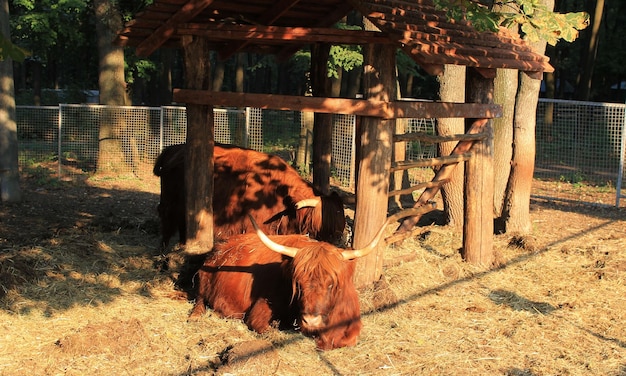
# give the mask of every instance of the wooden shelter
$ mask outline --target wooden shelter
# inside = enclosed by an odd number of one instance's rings
[[[389,191],[389,173],[411,165],[391,161],[393,142],[413,137],[409,135],[394,135],[396,118],[435,118],[456,117],[468,119],[468,135],[452,137],[460,143],[417,202],[417,213],[427,210],[429,200],[447,180],[447,176],[458,162],[467,161],[464,249],[470,260],[479,263],[487,263],[492,252],[493,220],[493,183],[491,119],[500,115],[501,108],[493,103],[493,80],[497,68],[518,69],[540,80],[544,71],[553,71],[545,56],[534,53],[527,44],[504,29],[497,33],[476,31],[469,23],[449,21],[444,13],[435,9],[431,0],[157,0],[130,20],[119,34],[116,43],[123,46],[134,46],[139,56],[148,56],[160,47],[182,48],[184,52],[186,89],[174,89],[174,101],[187,104],[188,116],[187,142],[188,236],[204,246],[212,244],[212,212],[210,196],[213,187],[212,172],[213,130],[212,105],[311,111],[320,114],[340,113],[357,115],[359,120],[357,199],[353,246],[358,247],[369,242],[386,217]],[[284,59],[306,45],[311,45],[313,98],[259,94],[209,92],[209,51],[216,51],[221,59],[242,51],[272,54]],[[395,52],[399,47],[431,75],[441,74],[446,63],[468,66],[467,103],[411,102],[396,100]],[[329,98],[324,83],[326,59],[331,44],[361,44],[364,49],[364,99]],[[355,283],[361,286],[378,279],[382,270],[382,254],[375,252],[360,261]],[[315,121],[314,158],[322,162],[330,153],[326,140],[331,126],[321,117]],[[332,26],[352,11],[357,11],[369,21],[368,30],[340,30]],[[400,230],[410,230],[416,221],[415,217],[403,223]],[[324,173],[316,169],[314,161],[314,175]]]

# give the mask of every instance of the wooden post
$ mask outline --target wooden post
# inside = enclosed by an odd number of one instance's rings
[[[188,253],[198,254],[210,251],[213,245],[213,209],[212,202],[214,185],[213,180],[214,122],[212,105],[187,104],[187,127],[185,165],[186,210],[187,232],[187,243],[184,250]],[[184,57],[186,86],[191,89],[208,90],[210,86],[210,73],[209,46],[206,40],[201,38],[184,37]]]
[[[330,181],[332,142],[332,114],[316,113],[314,117],[313,140],[313,186],[325,194],[330,194]],[[313,96],[322,97],[330,97],[331,83],[327,76],[327,62],[331,45],[325,43],[323,44],[313,44],[311,51],[311,81]]]
[[[313,129],[314,127],[314,112],[304,111],[301,114],[301,126],[298,146],[296,156],[296,167],[302,172],[306,174],[310,172],[311,151]]]
[[[488,135],[486,139],[475,143],[472,149],[473,156],[465,165],[465,183],[464,194],[465,207],[464,214],[462,258],[468,262],[477,265],[491,266],[494,260],[493,248],[494,216],[494,183],[493,160],[493,135],[492,120],[486,120],[483,131]],[[466,84],[466,101],[476,103],[493,103],[494,79],[485,77],[474,69],[467,69]]]
[[[356,190],[356,204],[354,238],[353,244],[354,248],[361,248],[369,243],[386,219],[388,206],[389,175],[390,171],[395,120],[386,120],[370,117],[361,117],[360,132],[357,139],[361,146],[359,152],[359,174]],[[389,45],[365,45],[364,50],[364,68],[363,83],[365,98],[370,100],[387,101],[396,100],[395,53],[395,46]],[[358,261],[355,277],[355,286],[364,287],[380,279],[382,272],[383,255],[381,250],[385,247],[381,244],[378,249]]]
[[[410,186],[408,175],[408,170],[400,170],[393,172],[390,176],[390,182],[391,190],[398,191]],[[408,205],[412,206],[415,202],[411,193],[389,197],[389,206],[401,209]],[[407,141],[397,141],[393,143],[392,154],[392,158],[394,162],[402,162],[406,160],[406,155]],[[396,119],[395,130],[395,134],[402,134],[406,132],[408,123],[408,119]]]

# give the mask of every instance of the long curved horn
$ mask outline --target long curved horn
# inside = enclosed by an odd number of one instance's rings
[[[371,252],[375,249],[383,235],[384,231],[389,223],[393,220],[393,217],[388,217],[381,227],[371,242],[366,246],[364,248],[352,250],[346,250],[342,251],[342,255],[345,260],[350,260],[368,255]]]
[[[271,250],[292,258],[297,254],[298,248],[284,246],[274,242],[259,228],[256,222],[252,216],[248,215],[257,234],[262,243]]]
[[[305,207],[314,207],[318,205],[321,201],[321,197],[317,197],[313,198],[310,198],[301,200],[296,203],[295,206],[297,210],[301,209]]]
[[[346,250],[342,252],[342,255],[345,260],[352,260],[352,259],[365,256],[375,249],[383,234],[386,227],[393,222],[406,217],[413,216],[420,214],[421,215],[424,209],[416,209],[412,208],[410,209],[406,209],[396,213],[386,218],[386,220],[378,232],[373,239],[368,245],[361,249],[353,250]]]

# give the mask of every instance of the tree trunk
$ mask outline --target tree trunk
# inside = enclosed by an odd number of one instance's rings
[[[36,106],[41,106],[41,96],[42,92],[41,83],[41,74],[42,66],[40,61],[32,61],[32,70],[33,92],[33,104]]]
[[[162,64],[162,68],[159,74],[159,81],[160,83],[158,88],[159,92],[157,102],[160,105],[168,105],[172,103],[172,67],[173,65],[175,52],[173,50],[164,48],[160,50],[160,55]]]
[[[512,166],[505,198],[502,217],[505,222],[504,230],[508,233],[514,232],[523,233],[530,233],[532,229],[530,215],[530,197],[533,179],[535,155],[535,132],[536,110],[540,85],[541,81],[531,78],[522,72],[520,80],[520,85],[515,112]]]
[[[530,233],[532,229],[532,225],[530,217],[530,197],[534,173],[535,149],[536,110],[537,106],[541,81],[530,77],[522,72],[516,101],[514,125],[512,166],[505,198],[503,217],[505,221],[505,229],[507,233],[514,232],[525,234]],[[546,41],[540,41],[530,44],[534,51],[540,54],[545,53]],[[554,7],[554,0],[543,0],[542,3],[551,11]]]
[[[236,56],[236,61],[235,84],[235,91],[240,93],[244,92],[244,83],[245,71],[244,64],[246,57],[245,53],[238,53]]]
[[[345,91],[347,98],[356,98],[358,92],[359,94],[362,71],[361,69],[354,69],[347,73],[347,77],[348,75],[347,83]]]
[[[225,71],[225,62],[217,57],[215,65],[213,72],[212,91],[221,91],[223,86]]]
[[[464,168],[463,164],[458,164],[451,175],[450,182],[442,186],[441,190],[445,214],[448,224],[452,227],[460,229],[463,224],[464,199],[463,198]],[[440,85],[439,97],[441,101],[465,103],[465,74],[466,70],[465,66],[449,65],[444,66],[444,74],[438,77]],[[437,133],[441,135],[460,134],[465,133],[465,124],[464,119],[447,118],[437,120]],[[456,145],[456,142],[438,143],[438,151],[440,156],[446,156],[450,154]]]
[[[545,103],[545,110],[543,122],[543,126],[541,130],[541,136],[545,142],[553,142],[554,111],[554,102]],[[554,72],[544,73],[544,82],[546,90],[545,93],[546,98],[554,99],[556,92],[556,81]]]
[[[18,147],[14,91],[13,72],[13,62],[11,58],[5,56],[4,60],[0,59],[0,202],[18,202],[22,199],[19,184]],[[8,0],[0,0],[0,34],[5,40],[10,41],[9,15]]]
[[[129,104],[124,76],[124,59],[123,48],[112,45],[112,42],[123,25],[121,16],[114,3],[102,0],[94,0],[94,7],[99,56],[99,79],[100,103],[115,106],[123,106]],[[98,172],[114,172],[114,163],[107,163],[107,161],[116,161],[123,160],[133,165],[136,159],[132,145],[134,145],[132,132],[125,132],[126,123],[123,115],[114,109],[106,108],[103,112],[100,120],[99,137],[99,154],[97,166]],[[122,143],[130,147],[125,150],[122,149]]]
[[[605,2],[604,0],[595,0],[595,7],[592,13],[592,23],[588,43],[584,52],[583,68],[578,87],[578,99],[586,101],[590,99],[593,74],[597,53],[600,34],[600,28],[602,20]],[[554,4],[554,0],[544,0],[544,3],[550,2]],[[553,4],[549,9],[554,9]]]
[[[302,112],[301,117],[301,126],[298,146],[296,156],[296,165],[299,171],[305,174],[309,174],[310,170],[311,152],[310,152],[312,143],[314,124],[314,112]]]
[[[359,174],[356,190],[357,201],[356,205],[353,247],[358,249],[368,244],[385,221],[387,214],[390,169],[395,121],[369,117],[361,117],[360,131],[357,139],[361,146],[359,154]],[[393,101],[396,97],[395,45],[365,45],[364,50],[364,67],[363,84],[365,98],[369,100],[384,101]],[[364,287],[380,279],[382,272],[383,258],[382,245],[367,256],[359,259],[354,279],[356,287]]]
[[[343,77],[343,70],[341,67],[337,67],[337,73],[338,77],[336,79],[334,78],[329,78],[331,85],[330,91],[328,96],[333,97],[339,97],[341,96],[341,92]]]
[[[511,168],[513,133],[513,124],[517,87],[518,71],[510,69],[498,69],[494,84],[494,103],[501,105],[503,113],[502,117],[493,120],[494,140],[494,216],[496,219],[496,232],[504,232],[502,217],[505,194]]]

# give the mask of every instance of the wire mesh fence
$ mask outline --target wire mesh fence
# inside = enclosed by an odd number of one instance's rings
[[[543,179],[553,179],[575,183],[583,182],[596,185],[611,184],[615,186],[620,165],[620,153],[621,137],[624,121],[624,104],[599,103],[553,100],[542,100],[538,106],[536,124],[537,141],[536,150],[535,177]]]
[[[69,176],[91,173],[102,167],[109,167],[119,173],[151,173],[153,161],[164,147],[186,141],[186,108],[173,106],[157,107],[120,107],[93,105],[61,105],[53,107],[17,106],[17,119],[20,168],[25,169],[44,164],[57,167],[59,176]],[[621,180],[624,170],[624,121],[626,105],[540,99],[537,111],[535,178],[574,184],[586,184],[617,188],[617,198],[621,197]],[[296,111],[280,111],[249,108],[243,109],[216,109],[214,113],[216,141],[250,148],[275,154],[295,165],[299,153],[305,153],[305,163],[310,163],[311,143],[310,116]],[[355,117],[348,115],[333,115],[332,173],[337,183],[345,187],[353,187],[355,179]],[[436,145],[418,142],[407,142],[406,160],[437,157]],[[405,123],[405,132],[422,132],[436,134],[436,119],[408,119]],[[108,142],[115,143],[122,154],[102,153]],[[433,173],[428,168],[408,175],[415,177],[411,183],[424,179],[424,174]]]
[[[624,171],[624,136],[626,132],[626,105],[621,104],[541,99],[538,104],[536,120],[536,153],[534,178],[564,183],[574,187],[587,186],[601,187],[606,190],[615,190],[615,205],[620,206],[620,199],[624,197],[622,190],[622,179]]]

